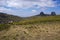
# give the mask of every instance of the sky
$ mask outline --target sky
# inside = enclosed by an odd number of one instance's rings
[[[27,17],[36,15],[40,13],[42,11],[46,14],[51,14],[52,11],[55,11],[57,13],[55,14],[60,14],[60,0],[0,0],[0,12],[4,12],[5,13],[19,16],[23,17]]]

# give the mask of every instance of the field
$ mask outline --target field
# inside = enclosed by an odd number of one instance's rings
[[[48,16],[44,17],[46,16],[40,17],[38,16],[36,17],[37,16],[33,17],[26,18],[23,20],[19,22],[15,22],[10,24],[0,24],[0,30],[1,28],[0,33],[0,40],[60,40],[60,16]],[[3,25],[3,26],[2,27],[2,25]],[[5,28],[2,28],[3,27]],[[8,27],[9,27],[9,28],[8,29]],[[9,30],[6,30],[7,29]]]

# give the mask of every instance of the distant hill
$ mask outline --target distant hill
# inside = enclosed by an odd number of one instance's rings
[[[23,18],[16,16],[10,15],[5,13],[1,13],[0,11],[0,22],[1,24],[8,23],[17,22],[21,20]]]

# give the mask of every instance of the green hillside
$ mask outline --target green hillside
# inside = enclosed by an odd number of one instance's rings
[[[12,24],[20,24],[18,25],[23,24],[33,24],[38,23],[42,23],[46,22],[44,23],[49,22],[60,22],[60,15],[56,15],[58,16],[35,16],[26,18],[23,20],[19,22],[15,23]]]

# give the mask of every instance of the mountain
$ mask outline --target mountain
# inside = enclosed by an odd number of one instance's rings
[[[8,15],[10,14],[0,12],[0,23],[5,24],[3,23],[8,23],[17,22],[21,20],[23,18],[21,17],[16,16],[12,15]]]

